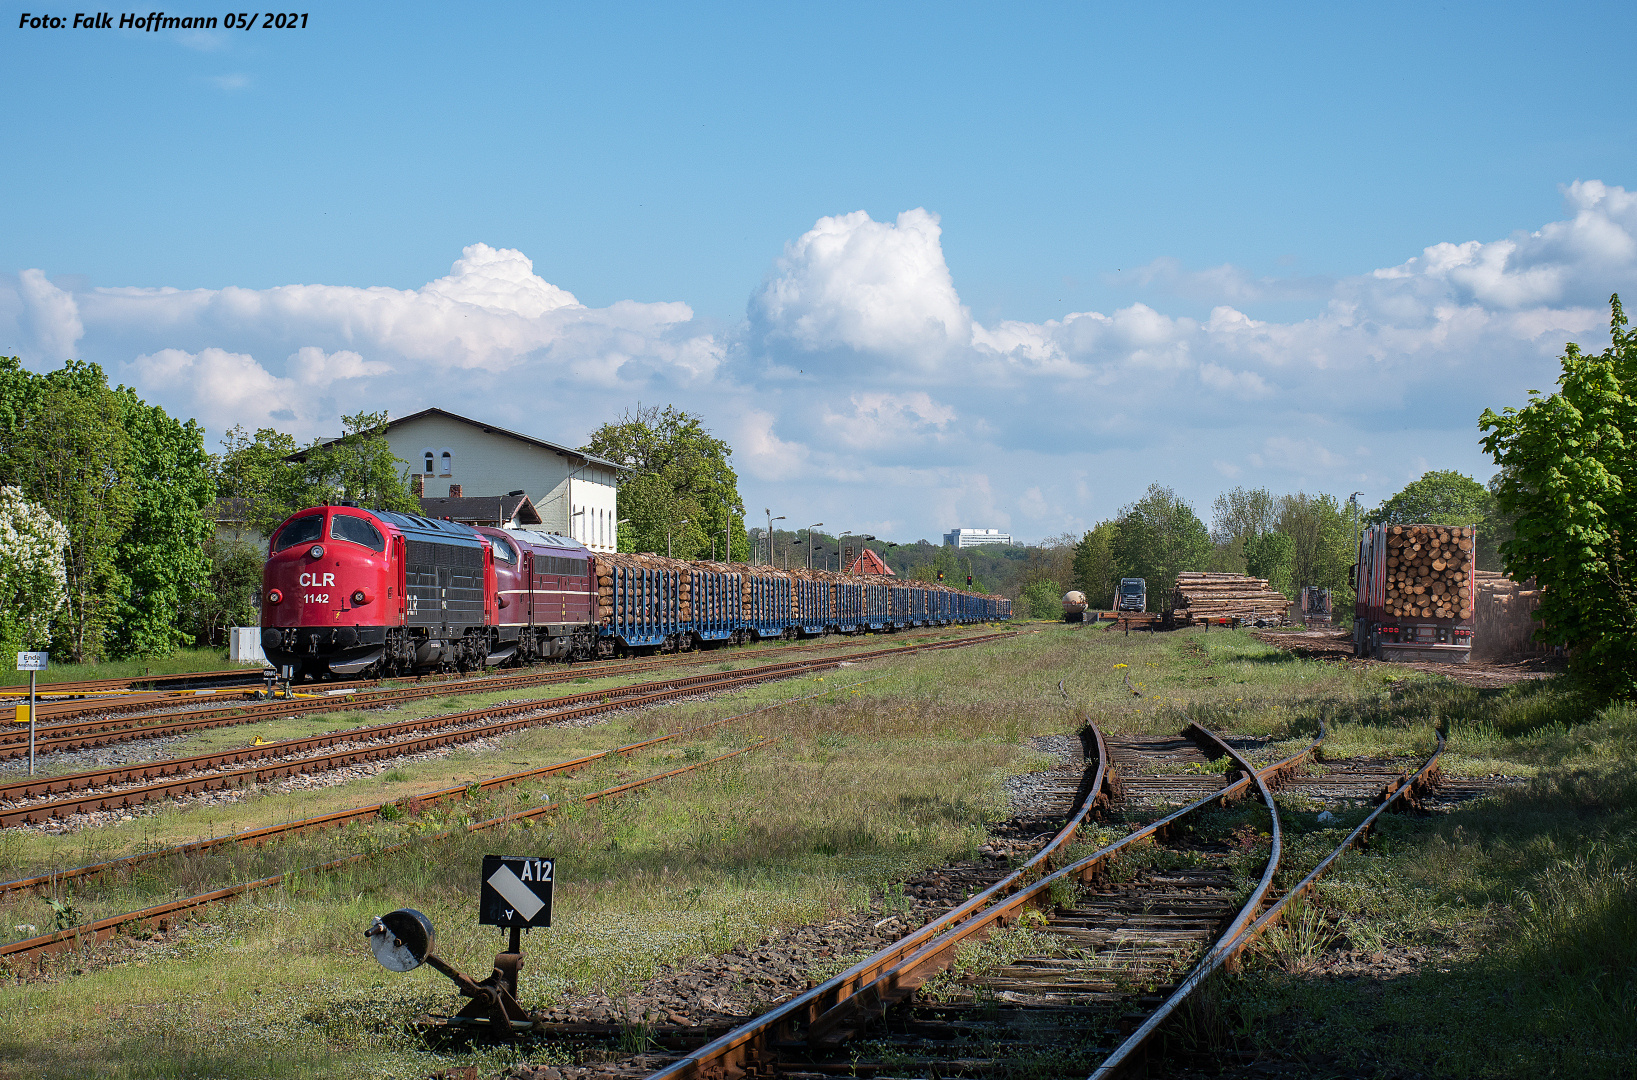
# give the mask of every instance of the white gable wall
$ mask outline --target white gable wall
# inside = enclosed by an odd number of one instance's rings
[[[445,416],[434,415],[406,420],[387,429],[386,438],[394,455],[408,463],[409,472],[423,474],[423,494],[432,497],[447,496],[450,484],[459,484],[465,497],[496,496],[521,488],[529,497],[542,519],[536,530],[572,536],[596,551],[616,551],[615,470],[513,438],[500,430],[486,430]],[[427,476],[425,452],[432,454],[432,471]]]

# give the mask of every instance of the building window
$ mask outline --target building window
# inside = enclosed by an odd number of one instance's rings
[[[422,450],[422,454],[424,465],[423,472],[427,475],[432,475],[435,471],[435,457],[433,449],[429,447]]]
[[[452,474],[452,467],[453,457],[452,452],[448,447],[441,450],[440,459],[440,475],[448,476]]]

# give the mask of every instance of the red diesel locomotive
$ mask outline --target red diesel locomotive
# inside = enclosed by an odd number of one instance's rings
[[[591,612],[590,552],[576,542],[547,534],[485,529],[405,514],[342,505],[310,508],[293,515],[273,535],[263,576],[262,643],[267,659],[289,677],[401,673],[420,668],[447,666],[466,671],[515,659],[524,662],[552,657],[590,657],[596,648]]]

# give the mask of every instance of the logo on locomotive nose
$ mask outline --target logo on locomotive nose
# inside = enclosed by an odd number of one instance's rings
[[[301,573],[299,584],[303,587],[329,587],[335,585],[335,575],[331,573]]]

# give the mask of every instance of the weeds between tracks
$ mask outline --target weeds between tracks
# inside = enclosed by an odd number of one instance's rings
[[[475,864],[484,851],[530,850],[559,857],[558,925],[527,940],[523,992],[530,1005],[558,1001],[584,988],[632,988],[660,967],[859,904],[919,868],[966,857],[1002,811],[999,777],[1030,765],[1023,737],[1079,729],[1056,683],[1111,732],[1174,732],[1186,721],[1272,741],[1267,753],[1303,742],[1328,720],[1327,758],[1367,755],[1406,760],[1430,753],[1432,723],[1449,723],[1448,773],[1524,777],[1524,782],[1430,820],[1393,817],[1367,852],[1349,855],[1282,939],[1269,939],[1250,968],[1214,987],[1203,1046],[1431,1075],[1472,1076],[1542,1069],[1614,1076],[1634,1044],[1632,885],[1637,711],[1590,708],[1557,682],[1481,691],[1418,674],[1299,661],[1235,632],[1133,636],[1051,625],[1039,634],[946,654],[875,661],[862,670],[892,675],[866,688],[752,719],[703,744],[671,747],[495,797],[490,805],[575,793],[769,734],[782,749],[530,829],[429,845],[214,911],[184,931],[55,959],[0,988],[0,1075],[418,1076],[444,1064],[477,1064],[492,1075],[512,1051],[438,1058],[406,1042],[400,1024],[429,1005],[448,1003],[443,980],[380,971],[361,949],[367,917],[407,903],[433,916],[443,955],[471,968],[485,965],[499,937],[475,926]],[[189,838],[509,771],[681,727],[850,678],[849,672],[618,717],[596,728],[537,728],[492,750],[400,765],[330,789],[179,809],[61,838],[0,831],[0,873],[7,877],[129,851],[144,840]],[[391,840],[486,807],[464,803],[333,833],[163,865],[57,897],[87,918]],[[1287,799],[1291,874],[1328,848],[1311,806]],[[0,936],[21,924],[47,929],[56,913],[42,897],[0,902]]]

